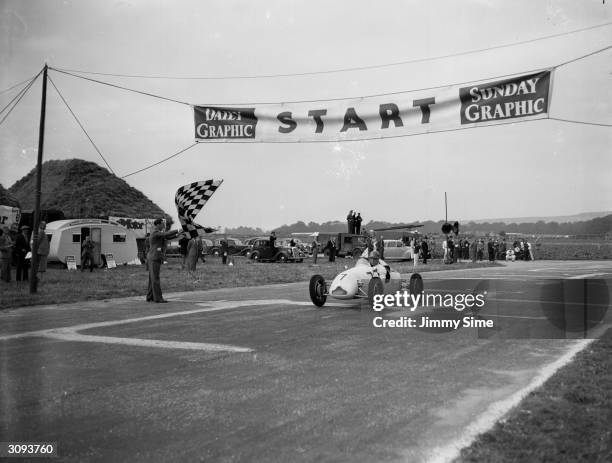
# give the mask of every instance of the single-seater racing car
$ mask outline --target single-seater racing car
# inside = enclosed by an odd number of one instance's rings
[[[337,275],[331,282],[327,282],[322,275],[313,275],[310,280],[309,289],[311,301],[318,307],[322,307],[325,303],[328,296],[341,300],[354,299],[367,299],[371,307],[374,301],[374,296],[381,294],[394,294],[398,292],[407,291],[412,294],[419,294],[423,289],[423,281],[421,275],[417,273],[413,273],[408,280],[401,278],[400,273],[392,270],[384,261],[380,260],[378,251],[373,251],[368,258],[362,256],[358,258],[355,265]]]

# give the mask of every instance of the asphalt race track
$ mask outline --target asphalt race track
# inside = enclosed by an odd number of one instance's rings
[[[310,304],[307,282],[252,288],[227,289],[166,295],[170,304],[147,304],[142,297],[0,311],[0,441],[57,441],[61,461],[93,461],[330,462],[445,461],[568,360],[610,324],[609,304],[612,273],[611,261],[533,262],[508,263],[503,267],[423,273],[426,293],[486,295],[483,309],[460,311],[442,307],[390,308],[377,313],[358,301],[349,303],[331,300],[321,310]],[[374,328],[372,319],[399,320],[405,316],[420,320],[462,319],[493,320],[492,328]]]

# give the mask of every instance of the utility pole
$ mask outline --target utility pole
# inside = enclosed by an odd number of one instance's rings
[[[447,194],[445,191],[445,223],[448,223],[447,212]]]
[[[30,294],[36,293],[38,280],[38,247],[40,218],[41,198],[42,165],[44,141],[45,121],[46,104],[47,76],[48,67],[46,62],[43,71],[42,92],[41,111],[40,118],[38,151],[36,181],[36,190],[34,214],[33,225],[33,243],[32,250],[30,288]]]

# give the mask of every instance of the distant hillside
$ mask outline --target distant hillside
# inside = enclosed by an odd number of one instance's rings
[[[42,184],[41,209],[57,209],[62,210],[66,218],[88,218],[114,216],[121,216],[139,218],[164,217],[169,221],[171,217],[139,191],[95,163],[77,159],[69,160],[49,160],[42,165]],[[36,177],[36,169],[32,171],[9,188],[9,192],[20,202],[23,210],[34,209]]]
[[[612,211],[604,211],[602,212],[590,212],[564,216],[527,217],[507,218],[481,219],[469,221],[477,224],[484,223],[504,223],[508,224],[513,223],[535,223],[541,221],[547,223],[551,222],[566,223],[572,223],[591,220],[597,218],[604,217],[612,214]]]
[[[15,207],[20,207],[19,200],[18,202],[17,198],[4,188],[2,184],[0,184],[0,205]]]

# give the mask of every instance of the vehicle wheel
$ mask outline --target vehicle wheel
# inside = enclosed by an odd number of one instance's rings
[[[259,257],[259,253],[256,251],[255,251],[251,253],[250,258],[254,261],[258,261],[260,256]]]
[[[352,254],[353,258],[359,258],[363,252],[361,249],[357,248],[355,249],[353,249]]]
[[[277,258],[277,262],[284,263],[288,262],[287,261],[287,256],[285,254],[281,253]]]
[[[411,275],[410,280],[409,286],[410,294],[418,294],[422,292],[424,287],[422,278],[420,274],[416,273],[415,273]]]
[[[368,298],[369,306],[372,307],[374,306],[374,299],[375,295],[382,294],[384,293],[384,286],[382,280],[378,277],[373,277],[370,281],[368,285]]]
[[[212,253],[215,257],[219,257],[220,255],[220,251],[217,249],[216,249],[212,251]]]
[[[326,294],[327,290],[325,279],[320,275],[313,275],[310,280],[309,288],[310,298],[314,305],[318,307],[322,307],[325,303],[327,298]]]

